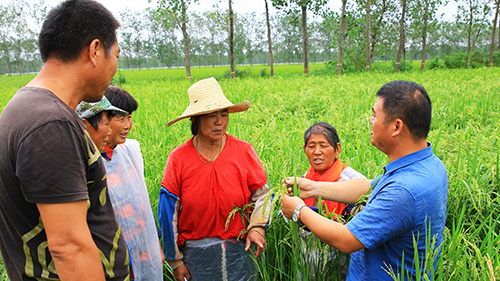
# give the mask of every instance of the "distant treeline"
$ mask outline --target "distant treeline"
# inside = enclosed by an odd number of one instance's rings
[[[459,2],[456,22],[443,21],[437,13],[437,9],[445,1],[433,0],[369,1],[342,1],[345,6],[344,12],[327,10],[327,1],[288,1],[286,6],[283,1],[269,0],[279,10],[266,21],[266,14],[233,13],[233,29],[234,61],[236,65],[271,64],[271,58],[269,50],[268,23],[272,45],[273,63],[301,63],[306,61],[327,63],[326,69],[338,69],[340,65],[343,72],[374,70],[384,65],[388,71],[397,65],[399,70],[404,71],[408,65],[405,61],[422,60],[422,68],[446,68],[476,67],[482,65],[498,65],[500,42],[496,25],[498,7],[495,1],[484,0]],[[191,12],[188,8],[192,1],[178,0],[160,0],[157,8],[136,12],[126,9],[121,12],[119,19],[122,25],[119,31],[119,41],[121,49],[120,68],[186,67],[225,65],[230,63],[228,34],[230,14],[226,7],[202,12]],[[48,9],[43,0],[33,4],[25,0],[19,0],[0,6],[0,74],[38,72],[42,64],[37,47],[37,35]],[[186,9],[181,11],[174,9],[178,3],[184,3]],[[393,63],[370,64],[382,61]]]

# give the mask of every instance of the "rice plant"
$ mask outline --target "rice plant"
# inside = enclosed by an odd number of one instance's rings
[[[300,272],[301,279],[324,280],[342,280],[342,268],[348,261],[348,256],[333,257],[333,263],[328,263],[328,246],[317,239],[303,240],[300,229],[291,229],[294,224],[288,223],[279,212],[279,195],[285,192],[281,182],[284,176],[301,176],[309,167],[303,148],[303,132],[315,121],[329,122],[338,130],[342,147],[341,160],[371,179],[379,175],[389,159],[370,144],[370,129],[369,118],[377,90],[387,82],[401,79],[415,81],[426,88],[433,103],[433,118],[429,139],[437,156],[441,158],[449,173],[449,192],[444,240],[434,273],[428,271],[418,278],[437,280],[500,280],[500,175],[500,89],[498,68],[487,68],[395,73],[362,73],[339,76],[300,75],[300,66],[276,66],[277,77],[260,77],[262,66],[248,67],[250,77],[231,80],[223,78],[224,68],[193,68],[192,81],[186,81],[182,69],[143,70],[121,70],[122,80],[127,81],[121,86],[135,96],[140,105],[133,117],[134,125],[130,137],[139,140],[145,161],[145,175],[153,208],[157,208],[159,191],[166,161],[170,151],[190,138],[189,121],[185,120],[167,128],[166,123],[181,114],[188,105],[187,89],[194,81],[212,76],[217,77],[226,95],[233,103],[251,100],[251,109],[246,112],[231,114],[227,133],[252,143],[267,173],[269,186],[275,193],[272,209],[271,222],[266,235],[266,250],[255,262],[260,280],[297,280]],[[0,77],[0,111],[4,107],[17,90],[32,79],[33,75]],[[311,249],[318,249],[323,260],[312,262],[307,258]],[[406,280],[405,271],[396,271],[395,280]],[[0,279],[6,275],[0,263]],[[165,275],[170,276],[169,269],[166,265]]]

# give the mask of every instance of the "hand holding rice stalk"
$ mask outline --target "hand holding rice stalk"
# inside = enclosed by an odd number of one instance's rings
[[[279,190],[279,194],[280,196],[284,194],[286,194],[290,196],[295,196],[300,197],[300,188],[298,184],[298,179],[297,177],[293,177],[293,183],[294,184],[289,184],[288,182],[292,177],[284,177],[282,181],[283,185],[282,186],[286,189],[282,190]]]
[[[315,197],[316,190],[315,192],[316,187],[314,185],[314,181],[308,180],[310,179],[295,177],[289,177],[282,180],[282,181],[287,188],[287,192],[289,196],[297,196],[303,199],[314,197]]]
[[[288,218],[292,218],[293,210],[299,205],[304,203],[300,195],[300,189],[297,177],[286,178],[282,180],[283,185],[281,186],[285,187],[285,192],[280,194],[281,198],[281,209],[284,215]]]

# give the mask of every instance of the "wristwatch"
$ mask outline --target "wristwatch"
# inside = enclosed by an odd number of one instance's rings
[[[297,206],[294,211],[292,215],[292,220],[297,223],[299,220],[299,214],[301,209],[307,205],[303,203],[298,205]]]

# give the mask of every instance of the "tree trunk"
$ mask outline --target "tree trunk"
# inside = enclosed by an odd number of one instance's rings
[[[426,51],[427,53],[427,43],[426,45],[427,36],[423,36],[422,39],[422,56],[421,67],[421,71],[425,71]],[[426,32],[426,27],[424,29],[425,31],[423,32]]]
[[[404,26],[405,16],[406,4],[406,0],[400,0],[401,2],[402,8],[402,12],[400,21],[399,34],[399,45],[396,62],[395,68],[395,72],[399,72],[400,68],[400,65],[401,57],[404,47]]]
[[[366,6],[366,14],[367,22],[366,37],[367,43],[366,50],[367,54],[366,61],[366,71],[368,72],[370,71],[371,59],[372,54],[371,53],[371,47],[370,43],[371,33],[371,2],[372,1],[368,0]]]
[[[167,56],[166,61],[166,65],[168,68],[172,67],[170,66],[174,64],[172,62],[171,64],[170,51],[169,53],[167,49],[166,56]]]
[[[136,53],[138,61],[137,64],[138,62],[138,69],[141,70],[141,60],[140,47],[139,43],[140,45],[140,42],[137,42],[136,45],[137,51]]]
[[[468,1],[469,5],[469,11],[470,13],[467,36],[468,37],[467,46],[467,69],[471,68],[470,67],[471,51],[471,38],[473,19],[473,10],[471,1],[470,0]]]
[[[489,66],[492,67],[493,65],[493,57],[495,41],[496,26],[498,18],[500,0],[497,0],[496,3],[496,10],[494,20],[492,26],[492,36],[490,50],[489,62]]]
[[[338,75],[342,75],[343,54],[344,50],[344,42],[345,22],[345,13],[347,0],[342,0],[342,7],[341,18],[339,34],[339,51],[337,67],[337,71]]]
[[[229,56],[231,72],[231,79],[235,79],[235,73],[234,54],[234,26],[233,21],[234,23],[234,17],[232,7],[232,0],[229,0],[229,51]]]
[[[270,59],[270,76],[273,77],[274,77],[274,63],[272,47],[271,34],[270,22],[269,17],[269,13],[268,4],[267,0],[263,0],[265,1],[266,21],[267,27],[268,47]]]
[[[428,18],[429,17],[428,13],[429,13],[428,9],[429,9],[428,5],[429,5],[428,1],[425,2],[424,13],[423,23],[422,38],[422,54],[421,71],[424,71],[425,69],[425,65],[427,46],[426,42],[427,38]]]
[[[307,6],[301,6],[302,14],[302,18],[303,48],[304,68],[304,73],[305,75],[309,74],[309,70],[308,45],[307,24]]]
[[[186,25],[187,19],[187,14],[186,16],[187,10],[184,1],[182,1],[182,24],[181,28],[183,36],[184,42],[184,47],[185,57],[184,57],[186,73],[186,77],[189,81],[191,79],[190,58],[190,46],[189,39],[187,31],[187,23]]]
[[[9,58],[7,61],[8,76],[12,76],[11,63]]]
[[[182,24],[182,30],[184,41],[184,49],[185,57],[184,57],[186,72],[186,77],[188,80],[191,79],[190,60],[189,38],[188,37],[186,24],[184,21]]]
[[[373,30],[371,32],[371,42],[370,59],[372,58],[374,51],[375,53],[375,48],[377,43],[378,35],[378,31],[382,22],[384,18],[384,16],[388,9],[388,6],[387,1],[391,1],[389,0],[382,0],[382,3],[381,12],[373,26]],[[372,25],[372,24],[373,23],[369,24]]]
[[[215,66],[215,35],[213,32],[211,35],[211,50],[212,64],[213,69]]]

